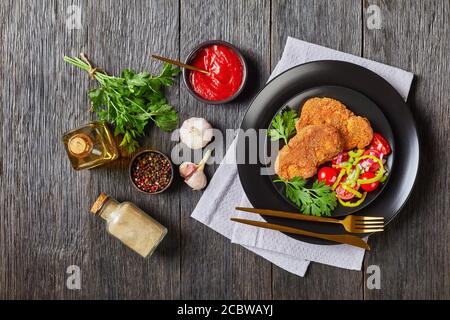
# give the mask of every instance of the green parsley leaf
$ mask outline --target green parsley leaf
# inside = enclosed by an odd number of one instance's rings
[[[290,138],[296,133],[295,124],[298,118],[297,112],[293,110],[289,110],[283,112],[276,115],[272,121],[271,127],[268,131],[268,135],[270,136],[272,141],[276,141],[280,139],[284,140],[285,144],[287,144]]]
[[[331,216],[332,211],[337,207],[337,199],[334,191],[331,190],[331,187],[322,182],[315,181],[311,187],[311,188],[306,187],[307,180],[300,177],[295,177],[289,180],[279,179],[273,181],[276,182],[285,183],[285,190],[287,198],[293,202],[300,209],[302,213],[307,215],[322,216],[322,215]]]

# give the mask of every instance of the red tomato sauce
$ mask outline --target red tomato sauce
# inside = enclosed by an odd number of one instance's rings
[[[234,95],[240,88],[243,78],[243,67],[240,59],[234,50],[223,45],[212,45],[199,50],[191,63],[192,65],[210,72],[206,74],[199,72],[190,72],[189,79],[192,88],[202,99],[213,101],[217,101],[226,99]]]

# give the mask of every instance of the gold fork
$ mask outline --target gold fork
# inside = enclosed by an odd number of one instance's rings
[[[274,210],[239,207],[235,207],[236,210],[259,214],[262,215],[306,221],[308,221],[341,224],[347,232],[354,233],[368,233],[384,231],[384,217],[360,216],[348,215],[343,220],[339,219],[306,215],[301,214]]]

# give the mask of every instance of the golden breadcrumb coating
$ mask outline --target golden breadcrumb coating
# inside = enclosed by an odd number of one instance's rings
[[[343,150],[343,141],[339,132],[336,128],[330,125],[309,125],[299,129],[296,135],[290,139],[289,143],[279,151],[275,164],[275,171],[280,178],[289,179],[298,176],[305,178],[310,178],[316,174],[318,166],[323,163],[329,161]]]
[[[296,124],[297,132],[309,125],[330,125],[338,129],[344,141],[344,150],[350,150],[356,148],[354,147],[364,148],[371,143],[373,132],[369,121],[365,118],[360,116],[356,116],[353,112],[347,109],[346,106],[339,101],[331,98],[321,98],[315,97],[307,100],[303,106],[300,113],[300,117]]]

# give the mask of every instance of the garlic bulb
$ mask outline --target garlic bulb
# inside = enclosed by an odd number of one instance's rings
[[[180,129],[180,140],[190,148],[193,149],[198,149],[202,148],[208,144],[212,140],[213,134],[213,129],[211,125],[206,119],[193,117],[184,121]]]
[[[185,179],[185,183],[190,186],[194,190],[201,190],[206,187],[207,183],[207,178],[204,172],[204,168],[207,161],[211,154],[211,150],[208,150],[199,164],[195,164],[191,162],[185,162],[180,165],[179,170],[181,176]]]

